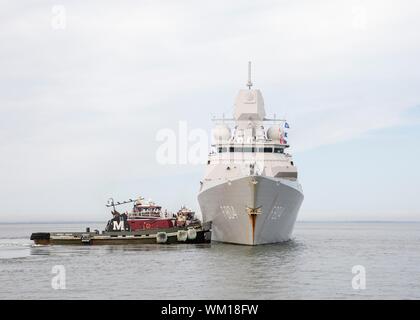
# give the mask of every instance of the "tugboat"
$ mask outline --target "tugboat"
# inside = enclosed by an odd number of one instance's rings
[[[127,201],[114,203],[114,199],[110,198],[106,207],[113,207],[112,213],[114,217],[108,223],[105,231],[119,231],[117,230],[133,231],[153,229],[162,229],[175,227],[174,218],[170,216],[166,209],[164,213],[162,213],[162,207],[155,204],[152,200],[146,201],[143,197],[139,197],[136,201],[131,199]],[[116,206],[125,204],[135,202],[132,211],[121,214],[114,208]]]
[[[202,225],[200,221],[195,218],[195,213],[184,206],[175,214],[171,214],[166,210],[162,213],[162,207],[156,204],[152,201],[146,201],[142,196],[135,200],[129,199],[128,201],[116,202],[111,198],[105,206],[109,208],[112,207],[112,212],[113,218],[108,221],[104,231],[101,233],[97,230],[91,233],[90,228],[86,228],[86,232],[63,232],[41,233],[33,233],[30,238],[35,244],[44,245],[57,244],[64,245],[68,244],[76,245],[85,244],[89,245],[112,244],[144,244],[157,243],[161,244],[170,243],[209,243],[211,240],[211,224]],[[132,211],[121,213],[116,210],[116,206],[125,205],[123,204],[134,203]]]
[[[176,226],[181,227],[194,225],[192,224],[200,224],[200,221],[196,218],[195,217],[195,212],[194,212],[186,207],[187,206],[182,206],[180,210],[177,212],[176,219]]]

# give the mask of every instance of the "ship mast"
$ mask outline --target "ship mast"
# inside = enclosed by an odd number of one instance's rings
[[[246,87],[247,85],[250,91],[251,89],[251,88],[253,85],[251,81],[251,61],[248,61],[248,81],[246,85]]]

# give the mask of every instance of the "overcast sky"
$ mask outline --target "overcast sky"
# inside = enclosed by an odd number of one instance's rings
[[[169,128],[177,133],[180,121],[187,121],[188,129],[211,129],[211,115],[230,114],[237,91],[245,87],[248,60],[253,60],[253,83],[263,93],[267,114],[287,117],[291,127],[289,138],[305,194],[299,220],[420,220],[420,170],[418,164],[420,153],[420,4],[413,1],[167,1],[0,1],[0,188],[1,202],[0,217],[2,221],[36,221],[107,220],[110,216],[104,205],[110,196],[122,201],[140,195],[154,200],[170,210],[177,210],[183,203],[198,210],[196,197],[204,165],[161,165],[154,156],[160,144],[155,138],[160,129]]]

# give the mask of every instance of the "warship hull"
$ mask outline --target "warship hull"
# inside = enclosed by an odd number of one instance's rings
[[[247,176],[217,184],[201,191],[198,196],[204,222],[212,222],[212,240],[222,242],[247,245],[255,245],[282,242],[290,239],[299,210],[304,197],[299,182],[292,180],[262,176]]]

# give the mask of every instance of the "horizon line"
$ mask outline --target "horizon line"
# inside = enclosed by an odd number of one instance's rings
[[[420,223],[420,220],[297,220],[296,223]],[[92,223],[96,223],[98,224],[103,223],[107,223],[107,221],[101,221],[90,220],[86,221],[28,221],[20,221],[0,222],[0,225],[9,224],[73,224]]]

